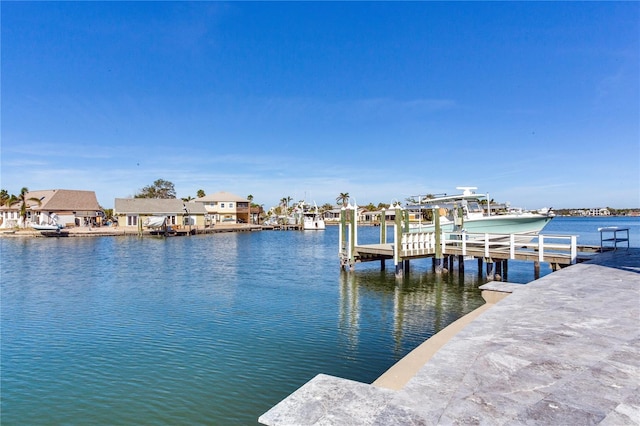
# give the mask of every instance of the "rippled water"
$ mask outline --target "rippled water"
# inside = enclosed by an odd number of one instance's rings
[[[378,263],[358,265],[354,273],[340,273],[337,256],[337,228],[331,226],[324,232],[276,232],[232,233],[163,239],[134,237],[1,239],[1,406],[2,424],[256,424],[257,417],[320,372],[369,383],[426,338],[483,303],[477,288],[482,280],[469,264],[466,275],[434,276],[429,261],[412,262],[411,276],[397,282],[391,265],[381,272]],[[529,281],[530,266],[520,267],[510,267],[510,276]],[[362,228],[360,241],[377,239],[378,228]]]

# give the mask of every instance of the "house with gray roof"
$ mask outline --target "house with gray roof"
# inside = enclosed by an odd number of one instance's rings
[[[141,230],[153,227],[158,223],[158,218],[163,218],[162,224],[170,226],[177,230],[184,228],[191,227],[191,229],[203,229],[213,225],[212,219],[202,204],[192,202],[185,202],[179,199],[133,198],[116,198],[114,204],[114,217],[117,221],[119,227],[124,227],[133,230]]]
[[[29,191],[26,195],[27,212],[26,224],[21,224],[20,211],[21,203],[15,203],[10,206],[0,205],[0,217],[1,221],[0,228],[9,228],[19,226],[28,226],[29,223],[44,224],[55,222],[66,227],[95,225],[101,222],[103,214],[94,191],[57,189],[43,190]],[[33,201],[35,199],[40,202]]]

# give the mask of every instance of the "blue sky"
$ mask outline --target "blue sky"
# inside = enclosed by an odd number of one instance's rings
[[[332,204],[340,192],[347,192],[360,204],[401,201],[414,194],[455,192],[455,186],[475,186],[500,201],[524,208],[555,207],[640,207],[640,3],[592,2],[320,2],[1,2],[1,187],[15,194],[24,186],[32,190],[57,188],[94,190],[102,207],[112,208],[114,198],[129,197],[159,178],[174,182],[178,197],[195,196],[199,188],[208,193],[224,190],[243,196],[253,194],[254,201],[269,208],[284,197]]]

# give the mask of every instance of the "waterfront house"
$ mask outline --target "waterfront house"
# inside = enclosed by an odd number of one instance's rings
[[[158,218],[165,218],[164,224],[178,230],[183,228],[202,229],[212,226],[212,221],[207,212],[201,204],[192,202],[184,202],[179,199],[133,198],[116,198],[114,204],[114,215],[119,227],[132,230],[141,230],[145,227],[145,223],[149,223]]]
[[[586,216],[607,216],[611,215],[610,211],[606,208],[592,208],[586,211]]]
[[[27,200],[26,223],[46,224],[55,222],[66,227],[99,225],[103,216],[102,210],[98,203],[95,191],[57,189],[45,190],[30,191],[24,196]],[[2,221],[0,228],[10,228],[22,225],[20,215],[20,203],[16,203],[10,206],[0,205],[0,217]],[[37,199],[39,203],[32,200]]]
[[[368,211],[363,208],[358,208],[357,212],[358,218],[358,222],[362,224],[372,224],[380,222],[381,211]],[[323,213],[323,217],[326,223],[333,224],[339,224],[341,215],[342,207],[334,208],[335,209],[328,210]],[[392,210],[386,210],[386,221],[393,221],[395,217],[395,212]]]
[[[379,225],[381,222],[382,210],[372,211],[359,210],[359,214],[358,219],[360,223],[373,224]],[[385,219],[386,223],[391,224],[395,221],[395,209],[386,209],[385,212]]]
[[[327,210],[323,212],[323,217],[326,223],[328,223],[339,224],[340,222],[341,208],[335,208],[333,209]]]
[[[215,223],[227,223],[231,224],[240,223],[251,223],[250,210],[250,203],[248,199],[225,191],[221,191],[213,194],[198,198],[192,202],[203,205],[207,212],[213,219]]]

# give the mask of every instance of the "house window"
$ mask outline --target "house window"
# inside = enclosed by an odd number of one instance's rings
[[[224,203],[220,203],[220,207],[222,208],[226,208],[225,207]]]
[[[233,204],[231,201],[229,204],[229,208],[233,208]]]
[[[176,216],[167,216],[167,224],[172,225],[176,225]]]
[[[138,222],[138,216],[128,215],[127,216],[127,226],[137,226]]]

